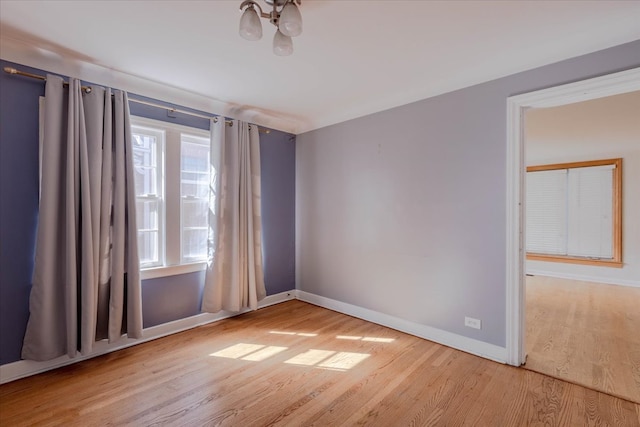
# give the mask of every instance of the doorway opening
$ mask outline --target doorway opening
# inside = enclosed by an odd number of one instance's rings
[[[527,356],[524,368],[628,400],[640,403],[640,334],[640,310],[640,240],[636,239],[640,218],[640,90],[622,94],[554,107],[528,109],[525,118],[525,163],[527,167],[525,196],[526,262],[525,296],[526,328],[525,340]]]
[[[507,363],[516,366],[524,364],[526,360],[525,336],[526,332],[525,317],[525,258],[526,254],[525,237],[525,208],[524,193],[525,177],[524,116],[527,109],[554,107],[616,95],[640,90],[640,67],[630,70],[520,95],[509,97],[507,101],[507,217],[506,229],[507,241],[506,277],[507,289],[506,323]]]

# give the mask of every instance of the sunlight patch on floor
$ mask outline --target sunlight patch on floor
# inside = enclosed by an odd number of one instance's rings
[[[396,340],[392,338],[372,337],[363,337],[363,341],[377,342],[388,343],[395,341]]]
[[[326,359],[336,353],[335,351],[321,350],[316,350],[312,349],[300,354],[299,354],[288,360],[283,363],[292,364],[310,366],[315,365]]]
[[[309,349],[284,361],[284,363],[291,365],[305,366],[340,371],[345,371],[351,369],[369,357],[371,354],[362,353],[314,349]],[[271,346],[247,343],[238,343],[210,354],[208,356],[257,362],[262,361],[288,350],[288,347],[278,346]],[[364,340],[362,336],[355,339]]]
[[[339,352],[317,365],[318,367],[334,369],[339,370],[348,370],[354,367],[361,362],[370,356],[369,354],[348,352]]]
[[[251,361],[262,361],[283,351],[287,350],[287,347],[258,345],[258,344],[240,343],[226,348],[214,353],[211,353],[210,356],[244,360]]]
[[[396,340],[392,338],[372,337],[353,336],[343,335],[339,335],[335,337],[338,339],[345,340],[359,340],[371,342],[378,342],[389,343],[394,341]]]
[[[249,354],[262,349],[267,346],[263,345],[243,343],[239,343],[232,346],[226,348],[214,353],[210,354],[210,356],[238,359]]]
[[[255,361],[261,361],[273,356],[286,350],[287,350],[287,347],[269,346],[264,348],[246,356],[242,358],[242,360]]]
[[[310,366],[316,366],[320,368],[343,371],[349,370],[370,356],[370,354],[349,352],[339,352],[324,350],[311,349],[288,360],[285,363],[297,365]]]
[[[315,337],[319,335],[315,333],[314,333],[292,332],[288,331],[269,331],[270,334],[285,335],[294,335],[308,337]]]

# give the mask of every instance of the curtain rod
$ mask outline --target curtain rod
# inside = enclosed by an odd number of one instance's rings
[[[3,69],[6,73],[14,75],[19,75],[37,79],[41,80],[46,82],[46,77],[39,75],[21,71],[11,67],[4,67]],[[82,90],[86,92],[91,92],[91,87],[87,86],[81,86]],[[63,81],[63,86],[69,86],[69,82]]]
[[[175,112],[201,118],[208,119],[213,118],[216,123],[219,116],[213,116],[205,115],[193,112],[155,103],[136,99],[129,97],[129,101],[145,105],[163,109],[173,113]],[[266,128],[258,127],[259,132],[268,134],[272,131]],[[225,119],[225,123],[230,126],[233,124],[233,121]]]
[[[175,112],[202,118],[209,119],[213,118],[217,122],[219,116],[210,116],[196,113],[180,109],[146,101],[140,100],[133,98],[129,98],[129,102],[134,102],[145,105],[167,110],[169,112]],[[39,75],[21,71],[11,67],[4,67],[3,70],[8,74],[24,76],[41,80],[46,82],[46,77]],[[259,132],[268,134],[272,131],[266,128],[258,127]],[[82,86],[82,90],[86,92],[91,92],[91,87],[87,86]],[[225,119],[225,123],[231,126],[233,122]],[[68,82],[64,81],[63,84],[68,87]]]

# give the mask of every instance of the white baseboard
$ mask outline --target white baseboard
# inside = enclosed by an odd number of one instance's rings
[[[313,294],[299,290],[295,290],[297,299],[325,308],[355,317],[403,332],[469,353],[501,363],[507,363],[507,352],[506,348],[487,343],[428,326],[416,323],[375,311]]]
[[[224,312],[214,313],[204,313],[144,329],[142,339],[131,339],[124,337],[116,343],[109,344],[107,340],[96,342],[92,354],[71,358],[67,356],[63,356],[47,361],[40,362],[24,360],[6,364],[0,366],[0,384],[2,384],[71,364],[146,342],[220,320],[248,312],[248,309],[238,313]],[[294,290],[268,296],[259,303],[259,309],[296,298]]]
[[[633,287],[640,287],[640,281],[636,280],[620,279],[600,277],[594,276],[565,273],[534,269],[527,269],[525,273],[537,276],[542,276],[573,280],[599,283]]]

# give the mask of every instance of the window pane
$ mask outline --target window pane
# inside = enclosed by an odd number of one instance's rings
[[[132,132],[133,142],[134,166],[157,166],[157,140],[155,136],[136,132]]]
[[[132,132],[133,138],[133,150],[136,192],[137,195],[154,194],[158,194],[157,181],[157,157],[158,141],[156,136],[146,134],[139,132]]]
[[[185,260],[192,261],[206,259],[207,253],[207,231],[206,227],[201,229],[187,229],[183,230],[182,238],[183,258]]]
[[[192,199],[184,199],[182,205],[183,227],[206,227],[208,223],[208,200]]]
[[[209,175],[204,173],[182,172],[181,187],[182,196],[204,198],[208,197],[209,185]]]
[[[156,200],[138,200],[136,208],[137,210],[137,225],[139,230],[157,230],[159,221],[159,202]]]
[[[157,264],[159,259],[158,254],[158,231],[138,231],[138,242],[140,262],[141,266],[153,264]]]
[[[209,167],[209,141],[205,138],[201,138],[183,134],[182,136],[181,153],[181,169],[184,171],[190,171],[208,173]]]
[[[156,168],[150,168],[138,166],[134,168],[134,176],[136,195],[145,195],[149,194],[158,195],[157,186],[157,172]]]

